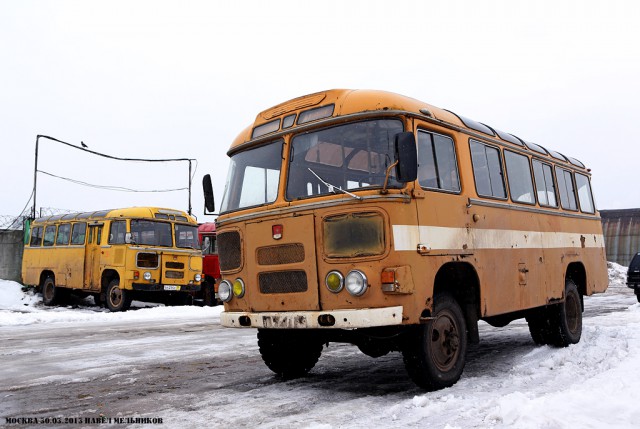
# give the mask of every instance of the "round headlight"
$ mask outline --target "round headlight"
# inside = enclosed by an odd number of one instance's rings
[[[225,302],[229,302],[233,296],[232,291],[232,286],[230,282],[226,280],[222,280],[218,288],[218,296],[221,301]]]
[[[367,286],[367,278],[364,273],[358,270],[351,270],[347,275],[345,281],[345,287],[349,293],[355,296],[360,296],[366,292]]]
[[[325,278],[325,283],[327,287],[331,292],[336,293],[340,292],[343,288],[344,284],[344,276],[340,272],[336,271],[330,271]]]
[[[143,276],[144,280],[148,280],[147,281],[151,280],[152,275],[151,274],[150,272],[144,272]]]
[[[236,297],[241,298],[244,296],[245,290],[245,286],[243,281],[239,278],[238,278],[234,281],[233,286],[233,293]]]
[[[201,274],[197,273],[199,274],[195,274],[194,280],[197,282],[199,282],[203,279],[202,278]]]

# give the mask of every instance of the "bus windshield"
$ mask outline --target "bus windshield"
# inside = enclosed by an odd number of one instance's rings
[[[383,186],[387,169],[394,161],[394,136],[403,131],[403,125],[401,121],[393,119],[378,119],[346,124],[295,136],[292,141],[292,148],[286,194],[287,200],[292,200],[330,194],[336,192],[336,188],[348,190]],[[392,173],[388,187],[402,187],[401,183],[395,180]]]
[[[146,220],[131,220],[131,231],[133,242],[139,245],[147,245],[168,247],[172,247],[172,242],[171,223]]]
[[[192,225],[179,224],[175,224],[175,229],[176,247],[183,248],[199,249],[198,235],[198,231],[196,226]]]
[[[282,158],[282,148],[283,142],[280,140],[269,144],[237,153],[232,156],[221,206],[221,212],[226,212],[248,207],[274,202],[277,196]]]

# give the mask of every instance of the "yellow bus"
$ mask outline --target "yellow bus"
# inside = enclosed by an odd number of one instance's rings
[[[40,288],[45,306],[63,303],[69,294],[92,295],[98,305],[105,305],[111,311],[122,311],[128,309],[133,299],[171,304],[187,302],[192,293],[200,290],[202,275],[202,256],[199,246],[196,220],[184,211],[149,207],[136,207],[59,215],[36,219],[31,223],[29,238],[24,250],[22,269],[23,283]]]
[[[217,236],[222,277],[218,295],[225,303],[220,323],[231,328],[258,328],[258,343],[263,360],[270,369],[284,378],[303,376],[314,366],[327,342],[348,342],[373,357],[400,350],[409,376],[424,389],[433,390],[453,385],[463,372],[468,343],[479,343],[478,320],[500,327],[516,319],[526,318],[534,342],[563,347],[580,341],[584,296],[605,291],[608,281],[601,223],[592,195],[589,170],[578,160],[449,111],[398,94],[367,90],[330,90],[293,99],[259,113],[254,123],[236,138],[228,153],[231,163],[217,223]],[[210,176],[203,180],[206,210],[214,210]]]

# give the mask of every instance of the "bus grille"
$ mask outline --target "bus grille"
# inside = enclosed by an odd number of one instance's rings
[[[169,270],[165,272],[165,276],[166,278],[175,279],[183,279],[184,277],[184,272],[178,271],[169,271]]]
[[[240,268],[241,262],[241,248],[240,235],[238,231],[223,232],[217,236],[218,254],[221,271],[228,271]]]
[[[305,256],[304,251],[304,246],[298,242],[293,244],[289,244],[277,246],[272,246],[262,247],[257,249],[257,261],[259,265],[278,265],[292,263],[296,263],[304,261]]]
[[[184,269],[184,263],[178,262],[166,262],[165,267],[171,269]]]
[[[284,293],[289,293],[304,292],[308,290],[306,272],[301,270],[295,271],[288,271],[259,273],[259,282],[260,292],[265,294]]]

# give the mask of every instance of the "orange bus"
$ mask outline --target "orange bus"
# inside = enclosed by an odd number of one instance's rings
[[[478,320],[499,327],[525,317],[535,343],[564,347],[581,340],[583,297],[606,290],[608,281],[601,223],[592,194],[589,170],[578,160],[449,111],[398,94],[367,90],[330,90],[293,99],[259,113],[254,123],[236,138],[228,153],[231,163],[217,223],[217,237],[222,278],[218,293],[225,306],[220,322],[226,327],[257,328],[260,352],[267,367],[284,378],[302,376],[313,368],[327,342],[351,342],[368,356],[381,356],[392,351],[401,351],[408,374],[416,384],[429,391],[453,385],[462,374],[468,344],[479,342]],[[204,177],[206,210],[214,210],[210,177]]]
[[[122,311],[128,309],[133,299],[174,304],[187,303],[193,293],[199,291],[202,278],[202,258],[195,219],[184,211],[151,207],[128,208],[50,216],[36,219],[31,223],[28,242],[25,246],[23,257],[22,276],[24,284],[35,286],[42,291],[44,305],[62,304],[70,293],[78,295],[92,295],[98,305],[104,305],[111,311]]]

